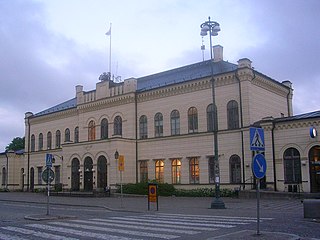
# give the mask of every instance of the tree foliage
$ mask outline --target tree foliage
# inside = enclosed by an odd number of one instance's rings
[[[22,137],[15,137],[10,144],[6,146],[6,149],[7,151],[11,150],[15,151],[19,150],[24,149],[25,145],[25,137],[21,138]]]

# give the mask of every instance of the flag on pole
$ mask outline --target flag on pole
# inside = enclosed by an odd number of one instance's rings
[[[109,29],[105,34],[105,35],[110,36],[111,34],[111,25],[110,23],[110,28]]]

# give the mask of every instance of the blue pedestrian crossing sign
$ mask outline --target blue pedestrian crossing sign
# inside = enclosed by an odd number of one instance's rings
[[[53,155],[48,153],[46,155],[46,160],[45,158],[46,162],[46,167],[51,168],[52,167],[52,163]]]
[[[250,127],[250,150],[253,151],[265,151],[264,132],[262,128],[256,128],[252,127],[251,129]]]
[[[252,167],[252,171],[255,177],[259,179],[263,178],[265,176],[267,167],[266,162],[266,160],[263,154],[258,154],[253,158]]]

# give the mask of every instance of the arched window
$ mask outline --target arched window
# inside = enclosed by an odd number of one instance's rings
[[[114,135],[122,135],[122,120],[121,116],[116,116],[114,120]]]
[[[190,184],[198,184],[199,182],[199,172],[200,174],[199,162],[198,158],[194,157],[192,157],[189,162],[190,176]]]
[[[161,113],[157,113],[155,116],[154,120],[155,132],[155,137],[159,137],[163,136],[163,115]]]
[[[71,190],[74,191],[79,191],[80,187],[80,163],[78,159],[77,158],[73,158],[71,165]]]
[[[178,110],[173,110],[171,113],[171,120],[170,118],[171,122],[171,135],[179,135],[180,133],[180,115]]]
[[[34,152],[35,150],[35,136],[33,133],[31,136],[31,152]]]
[[[41,132],[39,135],[39,141],[38,150],[43,150],[43,135]]]
[[[56,148],[60,148],[61,144],[61,135],[60,130],[57,130],[56,133]]]
[[[238,103],[234,100],[232,100],[228,102],[227,107],[227,113],[228,129],[235,129],[239,128],[239,114]]]
[[[140,139],[144,139],[148,138],[148,134],[147,121],[147,117],[144,115],[140,117],[139,122],[139,131]]]
[[[157,160],[155,163],[155,177],[157,182],[160,183],[164,183],[164,161],[162,160]]]
[[[284,169],[285,183],[301,183],[301,167],[300,154],[298,150],[294,148],[289,148],[285,150],[283,158],[284,158]]]
[[[180,184],[181,182],[181,161],[179,159],[175,159],[173,160],[172,161],[172,184]]]
[[[189,107],[188,114],[188,125],[189,133],[193,133],[198,132],[198,118],[197,109],[195,107],[191,107],[190,109]]]
[[[310,182],[310,191],[313,193],[319,193],[320,191],[320,147],[319,145],[315,145],[317,146],[314,146],[310,149],[308,154],[309,160],[309,164]]]
[[[65,128],[65,142],[70,142],[70,131],[68,127],[66,130]]]
[[[6,178],[7,180],[6,173],[7,175],[6,169],[4,166],[2,169],[2,185],[5,186],[6,184]]]
[[[103,120],[102,118],[101,125],[101,139],[107,139],[108,137],[108,121],[105,117]]]
[[[144,161],[141,161],[140,164],[140,182],[148,182],[148,163],[145,159]]]
[[[79,142],[79,127],[76,127],[74,131],[74,142],[77,143]]]
[[[237,155],[232,155],[229,160],[230,178],[230,183],[241,183],[241,160],[239,156]]]
[[[106,189],[107,185],[107,161],[106,157],[102,156],[99,156],[98,160],[97,169],[97,188],[99,188]]]
[[[208,105],[207,110],[207,131],[209,132],[213,132],[213,131],[216,127],[215,122],[214,122],[216,111],[215,113],[216,109],[216,108],[213,107],[213,104],[209,104],[211,105]]]
[[[47,134],[47,149],[51,149],[52,147],[52,133],[49,131]]]
[[[88,141],[92,141],[95,140],[95,122],[92,120],[91,120],[88,125]]]

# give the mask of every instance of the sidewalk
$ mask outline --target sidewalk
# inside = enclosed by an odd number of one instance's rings
[[[226,208],[227,209],[210,209],[212,198],[196,198],[174,197],[159,197],[159,212],[180,214],[201,215],[210,215],[213,211],[215,215],[233,216],[236,214],[242,216],[255,216],[256,208],[256,201],[253,199],[241,199],[223,198]],[[108,210],[115,211],[140,212],[148,212],[148,202],[146,196],[132,197],[126,196],[121,199],[120,196],[104,197],[72,197],[50,196],[50,204],[55,205],[83,206],[88,207],[100,207]],[[256,239],[263,240],[270,239],[274,240],[283,239],[302,239],[295,235],[283,233],[269,232],[265,232],[261,231],[261,235],[257,235],[255,231],[247,230],[245,231],[241,231],[216,238],[209,238],[212,239]],[[43,193],[9,192],[0,192],[0,201],[20,202],[46,204],[47,202],[47,195]],[[29,216],[29,219],[38,220],[60,219],[65,217],[63,216],[56,216],[36,215],[34,216]],[[155,203],[150,203],[151,210],[155,211],[156,207]]]

